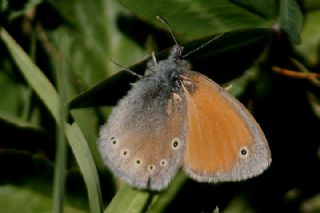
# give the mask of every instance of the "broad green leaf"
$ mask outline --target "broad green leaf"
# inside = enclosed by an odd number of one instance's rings
[[[320,36],[319,25],[320,15],[320,11],[316,11],[312,12],[309,12],[306,16],[306,20],[305,24],[301,33],[301,42],[300,44],[296,46],[297,50],[301,53],[303,57],[307,59],[307,61],[313,66],[317,66],[315,65],[319,63],[319,56]]]
[[[112,59],[123,65],[131,64],[143,56],[143,50],[130,39],[119,32],[117,25],[117,17],[124,11],[115,1],[103,0],[97,0],[93,3],[90,1],[78,1],[74,0],[70,1],[59,0],[52,2],[62,15],[70,23],[63,26],[66,30],[57,30],[48,34],[53,41],[57,38],[67,36],[71,37],[70,42],[66,44],[67,48],[67,58],[73,71],[88,85],[93,85],[113,72],[118,68],[111,63]]]
[[[303,15],[300,7],[297,1],[298,0],[281,0],[280,2],[280,6],[279,19],[280,29],[286,33],[291,41],[297,44],[300,43],[301,39],[300,36],[300,32],[302,28],[303,22]]]
[[[266,19],[273,20],[277,17],[278,9],[278,1],[276,0],[266,0],[262,1],[252,0],[231,0],[231,2],[232,2],[239,5],[239,6],[244,8],[252,13],[256,14]]]
[[[85,91],[81,93],[73,99],[71,100],[70,104],[70,108],[77,108],[90,107],[106,105],[115,105],[118,99],[126,94],[126,93],[130,88],[129,83],[134,82],[134,77],[124,71],[122,71],[101,82]],[[120,87],[119,89],[119,85],[123,85]]]
[[[219,66],[222,66],[221,63],[225,66],[221,71],[221,75],[227,75],[226,66],[231,66],[229,69],[234,71],[242,69],[239,66],[239,62],[246,62],[249,58],[254,59],[257,57],[257,52],[252,51],[252,56],[240,54],[243,52],[243,48],[258,46],[258,53],[268,40],[271,31],[263,30],[251,29],[253,30],[229,32],[211,44],[209,44],[201,50],[190,55],[190,62],[195,66],[193,67],[199,66],[199,72],[205,72],[201,69],[205,64],[204,68],[209,67],[209,70],[220,70]],[[129,83],[135,82],[136,78],[127,72],[122,71],[101,82],[73,99],[70,103],[70,108],[88,107],[106,105],[114,105],[118,99],[125,95],[130,87]],[[213,36],[208,37],[183,44],[185,48],[186,52],[194,50],[194,49],[212,38]],[[129,68],[139,74],[143,74],[149,57],[140,62]],[[167,57],[168,50],[166,50],[157,54],[157,59],[160,60]],[[231,63],[228,61],[237,61],[237,63]],[[232,53],[232,55],[227,55],[228,53]],[[219,58],[223,55],[223,59]]]
[[[117,0],[135,15],[142,19],[161,27],[164,29],[167,27],[154,18],[158,15],[163,17],[167,20],[174,32],[178,35],[183,35],[183,40],[188,40],[207,36],[218,33],[231,31],[246,28],[256,28],[260,27],[265,28],[270,28],[275,21],[276,5],[273,1],[255,1],[258,2],[264,2],[262,3],[255,3],[243,1],[207,0],[200,0],[196,1],[190,0],[182,1],[168,0],[156,1],[158,0],[144,1]],[[258,13],[257,11],[261,11],[261,8],[267,5],[271,13]],[[256,11],[252,11],[248,8],[256,8]]]

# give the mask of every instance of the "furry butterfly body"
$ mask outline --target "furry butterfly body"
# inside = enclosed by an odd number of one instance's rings
[[[191,66],[188,61],[181,59],[181,48],[176,45],[172,49],[168,59],[157,62],[155,59],[149,62],[145,75],[134,84],[132,88],[113,110],[106,124],[101,128],[98,143],[103,159],[113,173],[133,186],[142,189],[160,190],[165,189],[180,167],[183,167],[187,174],[195,180],[210,182],[243,180],[259,174],[269,166],[271,160],[270,153],[265,137],[258,124],[242,104],[227,92],[212,81],[198,72],[191,71]]]

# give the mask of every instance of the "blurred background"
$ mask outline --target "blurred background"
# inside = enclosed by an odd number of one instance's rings
[[[319,77],[320,29],[320,3],[315,0],[273,0],[263,1],[241,0],[157,1],[101,0],[90,1],[36,0],[0,0],[0,7],[0,164],[0,212],[92,212],[96,204],[96,212],[104,211],[112,201],[114,205],[113,212],[123,212],[139,195],[148,197],[132,212],[212,212],[218,207],[221,212],[320,212],[320,86]],[[212,184],[195,182],[179,172],[166,191],[159,194],[136,191],[118,181],[102,163],[96,145],[99,126],[105,122],[112,107],[128,90],[136,79],[113,64],[111,60],[142,74],[151,52],[155,51],[158,59],[165,57],[174,42],[165,26],[154,17],[158,15],[165,17],[173,30],[179,43],[185,47],[185,53],[194,49],[220,33],[225,33],[222,37],[198,51],[188,56],[194,70],[205,74],[223,86],[232,84],[231,92],[251,111],[263,130],[268,140],[273,160],[270,168],[258,177],[241,182]],[[41,85],[37,72],[42,74],[54,87],[62,104],[59,116],[70,124],[78,124],[79,141],[70,139],[68,128],[61,128],[60,121],[50,109],[49,102],[56,99],[44,90],[41,97],[37,86]],[[12,46],[8,35],[12,37],[27,55],[25,60],[18,46]]]

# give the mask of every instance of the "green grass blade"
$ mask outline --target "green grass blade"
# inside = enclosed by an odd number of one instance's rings
[[[59,111],[60,101],[58,93],[53,86],[37,66],[33,63],[25,52],[3,28],[0,28],[0,37],[4,42],[23,75],[49,110],[59,126]],[[91,212],[97,213],[102,211],[100,184],[97,171],[88,145],[84,137],[77,124],[75,122],[73,125],[65,124],[62,128],[66,128],[66,134],[68,141],[75,156],[85,181],[87,188]]]
[[[164,212],[165,209],[176,196],[179,191],[185,183],[187,180],[187,176],[181,171],[179,172],[178,172],[174,179],[172,181],[167,189],[159,195],[159,198],[151,205],[150,209],[148,209],[147,213],[151,213]]]
[[[53,194],[53,212],[58,213],[63,212],[65,190],[66,176],[67,154],[67,145],[65,137],[65,133],[64,128],[57,128],[57,139],[55,165],[54,177]],[[66,74],[67,70],[67,63],[63,57],[60,57],[55,61],[57,65],[56,74],[57,83],[58,87],[58,91],[60,95],[60,101],[61,105],[59,107],[60,111],[58,121],[60,127],[64,127],[64,122],[67,117],[68,110],[66,106],[67,100],[67,78]],[[66,51],[65,44],[67,37],[62,38],[62,56]]]
[[[57,128],[57,139],[55,163],[54,177],[53,194],[53,212],[58,213],[62,212],[62,211],[64,204],[65,185],[66,179],[66,175],[67,153],[67,144],[65,138],[64,132],[64,128]],[[63,121],[64,116],[61,116],[61,123],[63,124],[64,119]],[[66,113],[61,113],[62,115]]]
[[[36,92],[55,119],[59,118],[59,108],[60,102],[59,97],[56,91],[51,83],[45,76],[39,68],[31,61],[29,57],[24,51],[13,39],[4,28],[0,29],[0,34],[1,38],[7,46],[7,47],[18,66],[20,70],[26,79]]]
[[[68,140],[73,152],[80,167],[81,172],[87,185],[89,201],[91,212],[102,212],[102,201],[101,197],[100,184],[98,175],[93,159],[92,155],[87,143],[77,123],[73,123],[72,125],[66,123],[66,136]]]

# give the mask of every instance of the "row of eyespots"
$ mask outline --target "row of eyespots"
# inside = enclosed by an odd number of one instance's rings
[[[129,150],[125,149],[124,149],[120,151],[120,154],[121,156],[126,158],[129,157]],[[163,159],[159,161],[159,165],[162,167],[167,166],[168,162],[166,159]],[[138,165],[142,165],[143,161],[141,158],[136,158],[135,162],[137,166]],[[155,167],[155,166],[151,164],[151,165],[148,166],[148,170],[150,171],[154,171]]]
[[[163,167],[167,165],[168,163],[169,162],[165,159],[163,159],[159,161],[159,165]],[[143,162],[141,158],[136,158],[135,162],[137,165],[141,165]],[[153,169],[155,166],[151,164],[149,165],[150,169]]]
[[[180,140],[177,138],[176,138],[172,140],[172,148],[173,150],[177,150],[180,146]],[[123,157],[128,158],[130,153],[128,149],[122,149],[120,152],[120,156]],[[163,167],[166,166],[167,166],[168,162],[166,159],[163,159],[159,161],[159,165]],[[110,140],[113,145],[115,145],[119,142],[118,141],[113,135],[111,138],[110,136]],[[142,163],[143,163],[141,158],[136,158],[135,162],[137,166],[138,165],[142,165]],[[155,166],[155,165],[150,164],[152,165],[148,165],[148,169],[150,172],[154,171],[156,167]]]
[[[149,164],[147,167],[148,171],[151,173],[155,171],[156,167],[154,164]],[[167,165],[168,163],[166,159],[161,159],[159,163],[161,167],[163,167]],[[135,160],[136,165],[139,166],[143,164],[143,163],[142,159],[138,158]]]
[[[166,159],[162,159],[161,161],[160,159],[160,166],[163,167],[167,165],[168,163]],[[152,172],[155,170],[156,166],[151,164],[149,166],[148,164],[148,169],[151,173]]]
[[[242,146],[239,152],[239,157],[244,159],[248,157],[249,155],[249,151],[247,146]],[[180,146],[180,140],[177,138],[176,138],[172,140],[172,148],[173,150],[177,150]],[[128,149],[124,149],[120,151],[120,155],[123,157],[129,157],[129,151]],[[159,163],[162,167],[166,166],[168,163],[169,162],[165,159],[161,159]],[[111,143],[114,145],[115,145],[119,142],[117,140],[114,136],[110,138]],[[148,170],[151,172],[153,172],[155,170],[155,166],[151,164],[151,165],[148,166]],[[138,158],[137,158],[135,162],[137,166],[142,164],[142,159]]]
[[[177,138],[176,138],[172,140],[172,149],[176,150],[177,149],[179,148],[180,144],[180,140]],[[114,145],[115,145],[119,142],[117,140],[114,136],[110,138],[111,143]]]
[[[245,158],[249,155],[249,151],[247,147],[245,146],[240,149],[240,156],[241,158]],[[172,140],[172,149],[176,150],[177,149],[178,149],[180,144],[180,140],[177,138],[176,138]],[[111,137],[110,140],[112,143],[112,144],[116,145],[117,143],[117,141],[115,137]],[[128,154],[128,150],[124,149],[126,150],[122,150],[121,153],[124,157],[125,156]],[[160,165],[165,165],[166,163],[165,164],[162,160]]]

